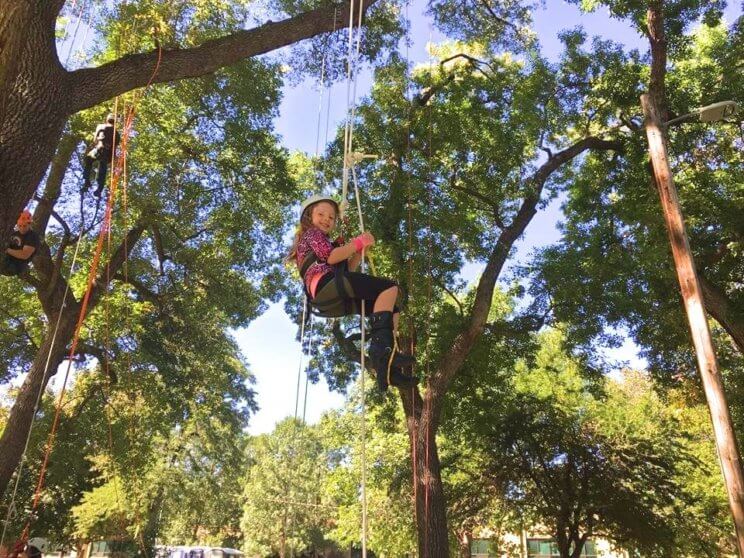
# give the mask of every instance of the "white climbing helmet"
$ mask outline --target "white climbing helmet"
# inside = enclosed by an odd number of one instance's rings
[[[43,554],[48,552],[50,548],[50,544],[48,540],[44,538],[40,537],[36,537],[29,539],[27,543],[28,547],[35,547]]]
[[[302,202],[300,213],[300,219],[305,212],[307,208],[319,202],[324,201],[331,203],[335,208],[338,215],[339,211],[339,202],[332,197],[324,195],[315,195],[308,198]]]

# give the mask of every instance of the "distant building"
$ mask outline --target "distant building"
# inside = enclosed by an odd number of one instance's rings
[[[524,531],[519,534],[511,533],[501,537],[489,537],[487,533],[482,533],[480,538],[473,539],[471,543],[471,558],[560,558],[557,544],[551,536],[534,532]],[[585,544],[581,556],[585,558],[630,558],[630,554],[625,550],[614,548],[610,542],[601,538],[589,538]]]

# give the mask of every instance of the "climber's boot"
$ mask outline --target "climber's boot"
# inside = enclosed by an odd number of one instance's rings
[[[414,387],[418,382],[416,378],[403,374],[401,366],[412,366],[414,361],[413,356],[403,355],[397,352],[393,336],[392,323],[392,312],[387,311],[373,313],[370,317],[370,327],[371,339],[369,351],[371,361],[376,374],[378,388],[384,392],[390,384],[399,387]]]

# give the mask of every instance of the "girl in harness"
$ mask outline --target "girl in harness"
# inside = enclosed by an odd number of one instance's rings
[[[362,304],[370,322],[371,341],[369,353],[379,389],[384,392],[389,385],[400,387],[411,387],[417,385],[417,379],[403,373],[402,368],[410,366],[415,362],[412,356],[399,353],[395,339],[399,317],[399,310],[395,303],[399,292],[397,284],[390,280],[355,272],[361,260],[362,250],[373,245],[375,240],[371,233],[365,232],[342,246],[331,241],[329,235],[335,226],[339,208],[336,201],[326,196],[314,196],[302,202],[299,228],[287,261],[294,260],[298,266],[308,299],[322,317],[334,317],[361,313]]]

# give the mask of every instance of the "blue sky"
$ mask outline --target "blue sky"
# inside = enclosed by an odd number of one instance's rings
[[[277,421],[294,412],[297,373],[301,356],[299,345],[295,340],[297,330],[279,305],[274,305],[262,316],[235,336],[257,380],[256,388],[260,410],[252,419],[249,431],[255,434],[271,431]],[[621,42],[631,48],[646,49],[645,40],[624,23],[610,19],[604,10],[587,15],[559,0],[548,0],[545,11],[535,12],[535,26],[546,56],[553,58],[559,54],[558,32],[582,24],[590,35],[598,35]],[[318,105],[317,83],[304,83],[297,86],[285,88],[279,116],[276,121],[276,129],[288,149],[315,153]],[[518,258],[526,256],[533,248],[546,245],[560,238],[555,226],[561,215],[560,203],[556,201],[536,216],[518,246]],[[409,7],[409,15],[412,20],[411,36],[413,43],[407,54],[411,62],[426,62],[429,58],[426,48],[428,41],[438,42],[444,37],[433,29],[429,20],[424,14],[426,1],[414,0]],[[343,405],[344,397],[330,392],[323,381],[317,385],[309,387],[307,420],[315,422],[324,410]],[[329,96],[331,100],[331,132],[342,122],[346,109],[346,83],[338,83],[332,89]],[[642,366],[632,344],[628,343],[624,348],[610,352],[611,357],[629,361],[635,366]],[[359,76],[358,97],[365,96],[370,84],[369,74]],[[477,266],[471,266],[462,273],[468,280],[473,280],[479,271]]]
[[[250,432],[255,434],[271,431],[276,422],[294,412],[298,368],[301,363],[301,352],[296,341],[296,327],[283,312],[281,304],[276,304],[247,328],[234,333],[238,343],[256,378],[256,388],[260,410],[251,420]],[[560,52],[559,31],[581,25],[589,35],[596,35],[623,43],[629,48],[637,48],[643,52],[647,50],[646,41],[625,23],[610,19],[604,7],[593,14],[585,14],[561,0],[547,0],[545,9],[534,12],[534,28],[539,37],[545,57],[555,59]],[[277,132],[288,149],[315,153],[319,101],[317,83],[306,82],[297,85],[285,87],[279,115],[275,122]],[[536,215],[518,246],[517,262],[535,248],[555,242],[560,237],[555,227],[561,216],[560,201],[556,201]],[[407,11],[411,21],[411,44],[407,54],[410,62],[428,62],[427,42],[440,42],[444,37],[436,31],[425,14],[426,0],[412,0]],[[78,27],[73,19],[67,27],[67,39],[60,47],[60,55],[63,62],[69,59],[69,67],[79,67],[89,30],[84,23]],[[330,393],[322,380],[318,385],[309,387],[307,419],[314,423],[326,409],[342,406],[344,399],[342,395]],[[339,82],[323,95],[325,104],[330,97],[330,135],[341,124],[346,112],[346,83]],[[637,359],[635,347],[628,342],[625,347],[608,352],[608,356],[629,362],[634,366],[642,366],[643,362]],[[361,98],[368,92],[371,82],[369,72],[361,72],[356,95]],[[742,13],[740,2],[731,1],[725,15],[729,24]],[[478,266],[469,266],[462,271],[465,278],[472,281],[479,272]],[[322,119],[325,123],[326,107],[324,103]],[[321,143],[325,132],[323,123]]]

